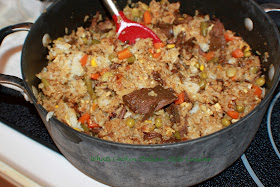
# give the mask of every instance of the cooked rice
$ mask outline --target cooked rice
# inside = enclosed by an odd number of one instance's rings
[[[166,1],[158,2],[152,0],[149,5],[140,2],[134,8],[126,7],[123,12],[130,19],[142,22],[144,11],[151,11],[152,21],[148,26],[156,33],[165,44],[169,43],[174,45],[166,45],[158,50],[154,48],[152,39],[138,39],[134,45],[130,46],[117,39],[115,34],[116,30],[115,25],[112,21],[106,20],[102,22],[99,14],[92,18],[92,25],[88,28],[79,27],[69,35],[65,35],[54,40],[48,46],[49,53],[47,57],[50,63],[36,76],[43,81],[39,86],[38,102],[48,111],[54,111],[54,115],[60,120],[70,126],[87,134],[107,140],[131,144],[156,144],[190,140],[213,133],[225,127],[222,123],[222,119],[226,119],[232,123],[236,122],[250,112],[261,100],[264,95],[264,89],[257,85],[258,89],[262,89],[262,96],[256,95],[256,79],[261,77],[261,67],[259,57],[254,55],[238,58],[232,57],[232,52],[238,48],[244,52],[252,50],[245,41],[230,30],[225,30],[224,34],[231,36],[232,40],[227,40],[224,49],[214,50],[216,61],[207,60],[205,55],[211,51],[210,33],[216,22],[210,19],[208,15],[196,15],[192,17],[185,14],[179,14],[180,3],[170,3]],[[152,76],[154,71],[160,73],[161,79],[164,83],[164,88],[172,88],[176,94],[185,93],[186,97],[182,103],[175,105],[180,115],[180,123],[172,122],[174,116],[166,111],[166,107],[156,110],[147,120],[142,121],[144,115],[134,112],[125,104],[122,97],[142,88],[153,88],[161,83]],[[131,47],[130,51],[134,55],[136,60],[132,63],[118,59],[117,53],[127,47]],[[194,37],[193,45],[190,49],[176,44],[183,32],[186,41]],[[173,38],[168,38],[158,24],[173,24]],[[237,106],[244,106],[244,111],[239,113],[237,119],[233,119],[227,111],[236,111]],[[208,22],[206,37],[201,34],[201,22]],[[237,71],[234,77],[227,76],[227,70],[233,66]],[[101,76],[96,80],[88,80],[93,73]],[[87,54],[86,66],[81,66],[81,59]],[[152,56],[151,50],[161,54],[157,59]],[[80,118],[85,114],[89,114],[90,118],[84,121]],[[131,11],[137,9],[140,17],[135,17]],[[136,123],[132,126],[128,125],[128,119],[133,119]],[[156,92],[150,91],[148,96],[157,97]],[[93,96],[87,87],[92,83]],[[106,80],[103,76],[106,72],[111,72]],[[207,73],[207,79],[201,78],[203,72]],[[127,111],[123,116],[119,117],[123,111]],[[258,69],[252,73],[252,68]],[[201,85],[205,81],[205,86]]]

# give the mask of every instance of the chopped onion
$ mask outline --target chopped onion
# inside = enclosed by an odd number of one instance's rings
[[[48,112],[48,114],[46,116],[46,121],[48,122],[53,115],[54,113],[54,111],[52,111]]]
[[[42,39],[42,43],[44,47],[47,47],[48,45],[51,41],[49,34],[46,33],[43,37]]]

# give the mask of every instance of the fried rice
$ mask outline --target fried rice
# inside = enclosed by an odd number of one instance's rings
[[[230,30],[226,30],[218,18],[212,19],[207,15],[201,15],[197,12],[195,16],[179,13],[180,3],[170,3],[164,0],[160,2],[152,0],[149,5],[139,2],[124,8],[123,12],[129,19],[145,24],[157,34],[163,43],[159,46],[154,45],[152,39],[137,39],[134,45],[130,45],[117,39],[115,23],[111,20],[102,18],[101,14],[97,13],[91,20],[91,26],[87,28],[80,27],[72,33],[53,40],[47,47],[49,51],[47,58],[50,63],[36,76],[42,81],[39,85],[38,103],[60,120],[71,127],[86,134],[106,140],[131,144],[156,144],[169,143],[194,139],[216,132],[238,121],[256,107],[264,96],[264,80],[259,57],[253,54],[251,47],[240,37]],[[145,22],[143,16],[146,12],[150,13],[151,19],[149,23]],[[125,57],[119,56],[125,53]]]

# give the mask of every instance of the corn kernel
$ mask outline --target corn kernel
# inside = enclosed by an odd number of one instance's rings
[[[168,44],[167,47],[169,49],[176,47],[175,46],[175,44]]]
[[[181,17],[179,18],[177,19],[179,20],[183,20],[185,19]]]
[[[97,64],[94,57],[91,61],[91,66],[93,67],[97,67]]]
[[[220,64],[217,68],[220,70],[222,70],[222,66]]]
[[[64,41],[63,37],[58,37],[57,40],[60,41]]]
[[[74,128],[75,130],[80,131],[82,131],[78,128]]]
[[[240,47],[240,49],[244,51],[245,52],[250,50],[250,46],[246,43],[242,43]]]
[[[59,106],[60,105],[56,105],[55,108],[58,108]]]
[[[142,8],[146,11],[149,10],[149,6],[147,4],[143,3],[141,4]]]
[[[152,123],[152,121],[150,120],[145,120],[145,123]]]
[[[162,50],[158,49],[157,48],[156,53],[160,53],[161,51]]]
[[[202,72],[205,68],[205,66],[204,65],[200,65],[200,69]]]

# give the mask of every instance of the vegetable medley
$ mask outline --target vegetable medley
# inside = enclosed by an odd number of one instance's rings
[[[86,134],[107,140],[131,144],[159,144],[190,140],[213,133],[238,121],[258,105],[264,96],[265,77],[262,73],[259,57],[253,53],[251,47],[231,30],[227,30],[218,18],[212,19],[207,15],[202,15],[197,12],[194,16],[179,13],[180,3],[170,3],[166,0],[157,1],[153,0],[148,4],[140,2],[131,4],[122,11],[130,19],[148,26],[158,35],[162,43],[153,44],[152,39],[137,39],[134,45],[130,45],[117,39],[115,23],[108,18],[103,19],[99,11],[91,20],[91,26],[87,28],[80,27],[71,33],[53,40],[48,46],[49,53],[47,57],[49,63],[37,76],[41,81],[39,87],[38,102],[50,112],[54,112],[55,117],[73,128]]]

